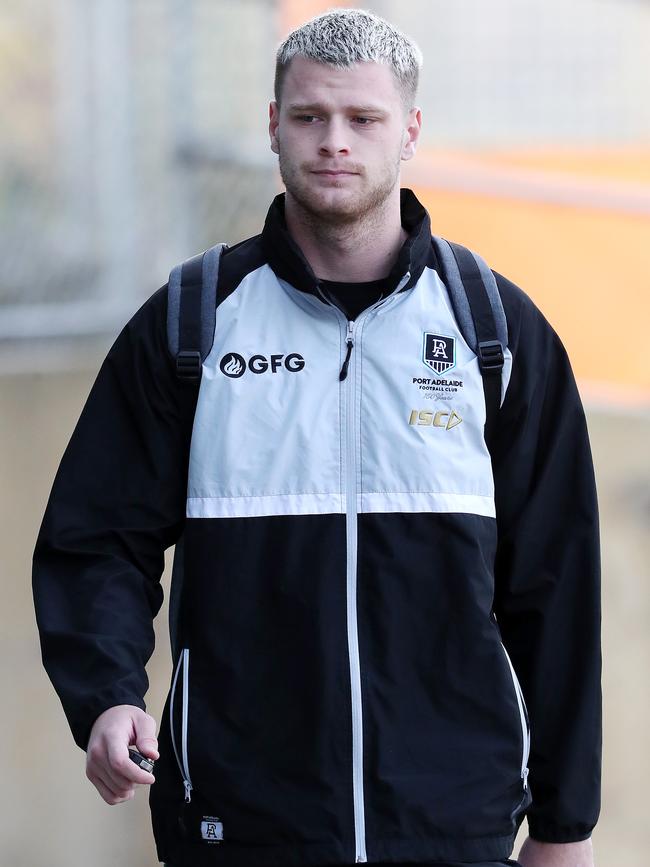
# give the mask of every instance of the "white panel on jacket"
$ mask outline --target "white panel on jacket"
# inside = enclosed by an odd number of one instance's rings
[[[413,289],[394,295],[376,309],[358,319],[349,380],[338,381],[345,352],[345,321],[333,308],[280,280],[266,264],[250,274],[217,308],[214,346],[204,365],[192,439],[188,488],[187,516],[195,518],[338,513],[345,512],[344,441],[342,422],[347,387],[356,383],[358,510],[369,512],[459,512],[495,516],[490,458],[482,436],[486,405],[477,360],[459,333],[445,289],[434,270],[426,269]]]
[[[245,277],[241,284],[217,308],[214,346],[204,364],[191,444],[188,491],[188,517],[223,517],[341,512],[345,509],[341,499],[339,391],[340,328],[331,315],[310,315],[283,290],[270,267],[265,265]]]
[[[401,293],[366,322],[361,332],[361,351],[357,356],[362,385],[361,439],[362,511],[457,511],[494,516],[494,493],[490,457],[484,441],[485,405],[482,379],[475,354],[469,349],[456,324],[447,292],[435,271],[427,268],[411,291]]]

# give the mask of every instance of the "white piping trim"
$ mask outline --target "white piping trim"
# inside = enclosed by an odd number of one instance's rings
[[[182,662],[182,654],[178,660],[176,667],[171,689],[169,714],[170,724],[170,732],[174,753],[181,773],[184,777],[182,763],[178,751],[174,728],[174,703],[176,690],[176,686],[180,669]]]
[[[340,494],[312,494],[306,493],[243,497],[191,497],[187,499],[186,514],[187,518],[221,518],[321,514],[345,514],[344,502]],[[469,494],[415,491],[411,492],[369,492],[360,494],[360,511],[364,513],[416,513],[420,512],[441,513],[451,512],[473,514],[495,518],[494,499],[489,496]]]
[[[495,517],[495,507],[493,497],[470,494],[431,492],[377,492],[361,494],[361,512],[393,512],[414,513],[421,512],[444,513],[453,512],[474,514],[490,517]]]
[[[503,642],[500,642],[509,665],[518,706],[522,731],[522,742],[523,744],[522,753],[521,776],[524,782],[524,788],[527,788],[528,767],[527,766],[530,749],[530,734],[526,718],[527,711],[522,691],[514,668]]]
[[[191,497],[187,498],[186,515],[189,518],[240,517],[344,513],[343,498],[339,493],[305,493],[303,494],[282,494],[262,496],[212,497]]]
[[[189,773],[187,746],[188,720],[188,684],[189,662],[189,649],[183,649],[177,663],[171,690],[169,715],[170,719],[170,731],[173,749],[183,780],[185,792],[185,799],[188,803],[191,799],[192,782]],[[174,720],[174,704],[178,677],[182,665],[183,669],[183,677],[181,743],[181,756],[179,753],[175,735]]]
[[[185,778],[186,800],[190,801],[190,792],[192,788],[192,784],[189,769],[187,745],[188,737],[188,692],[189,670],[189,649],[183,649],[183,691],[182,736],[182,751],[183,765],[185,773]]]

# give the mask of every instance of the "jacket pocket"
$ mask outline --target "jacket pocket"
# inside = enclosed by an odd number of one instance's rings
[[[185,800],[188,804],[191,800],[192,785],[188,759],[188,723],[189,709],[188,705],[189,681],[189,670],[190,654],[189,649],[183,648],[180,654],[176,666],[172,685],[170,701],[170,729],[173,748],[183,781],[185,793]],[[180,705],[180,727],[177,722],[179,703]]]
[[[528,714],[522,690],[514,668],[503,642],[500,642],[509,667],[516,697],[522,734],[522,746],[521,775],[524,791],[528,786],[527,780],[528,776],[528,761],[530,750],[530,727]]]

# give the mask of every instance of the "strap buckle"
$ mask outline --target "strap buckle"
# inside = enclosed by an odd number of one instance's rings
[[[202,364],[200,352],[195,350],[191,351],[187,350],[183,350],[178,352],[176,356],[176,366],[177,376],[182,379],[191,380],[195,380],[200,378]]]
[[[480,366],[482,371],[493,373],[500,372],[504,366],[504,361],[503,346],[499,340],[483,341],[478,343],[478,353]]]

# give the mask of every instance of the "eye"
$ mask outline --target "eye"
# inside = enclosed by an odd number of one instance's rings
[[[361,116],[357,116],[353,118],[357,125],[362,125],[367,126],[372,125],[375,121],[375,119]]]
[[[295,117],[296,120],[309,124],[310,123],[316,119],[316,116],[312,115],[300,115]]]

